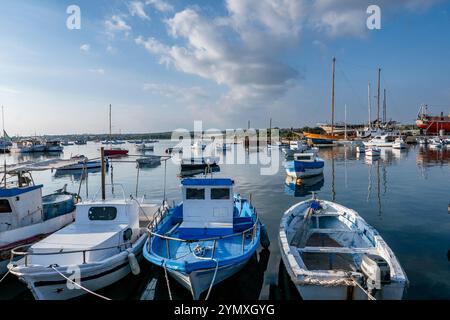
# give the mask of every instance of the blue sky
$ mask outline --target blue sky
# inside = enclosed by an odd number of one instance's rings
[[[176,128],[193,129],[193,120],[203,120],[204,128],[245,128],[249,119],[254,127],[267,127],[271,116],[275,126],[296,127],[330,121],[331,59],[336,55],[336,120],[343,120],[346,103],[350,122],[367,122],[367,81],[373,83],[372,102],[375,107],[375,94],[378,66],[382,68],[382,88],[388,91],[388,118],[412,124],[420,104],[428,103],[434,112],[450,112],[450,7],[448,1],[430,0],[367,1],[363,0],[254,0],[196,1],[162,0],[122,1],[100,0],[91,1],[9,0],[0,3],[0,104],[5,106],[7,131],[11,134],[103,133],[108,130],[108,104],[113,104],[113,131],[118,132],[145,132],[170,131]],[[382,12],[382,30],[369,31],[366,26],[368,4],[378,4]],[[81,30],[67,30],[66,25],[66,8],[73,3],[81,8]]]

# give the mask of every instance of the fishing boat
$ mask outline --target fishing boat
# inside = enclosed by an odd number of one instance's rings
[[[404,149],[406,148],[406,144],[403,139],[399,138],[396,138],[392,146],[395,149]]]
[[[35,244],[28,248],[16,248],[12,253],[21,259],[8,265],[9,271],[24,282],[31,291],[35,299],[42,300],[66,300],[97,291],[118,281],[130,273],[136,274],[140,273],[139,262],[142,256],[142,248],[147,237],[145,229],[140,227],[139,222],[140,211],[146,212],[155,205],[146,205],[143,201],[132,198],[126,198],[123,192],[123,198],[115,197],[111,199],[104,198],[88,200],[77,204],[75,222]],[[165,206],[160,208],[165,211]]]
[[[82,155],[79,155],[71,157],[72,160],[77,160],[79,161],[75,164],[68,165],[64,167],[58,169],[57,171],[68,171],[85,170],[98,169],[102,167],[102,165],[101,160],[90,160],[86,157]],[[107,167],[109,166],[109,162],[107,158],[105,158],[105,166]]]
[[[285,162],[285,167],[287,175],[296,178],[303,178],[310,177],[322,174],[324,169],[324,160],[318,157],[317,152],[312,150],[294,154],[294,160]]]
[[[34,139],[25,139],[19,141],[14,144],[13,149],[15,152],[22,153],[28,153],[45,152],[45,144],[43,144],[40,140]]]
[[[281,219],[279,237],[279,242],[283,262],[293,283],[303,299],[308,300],[366,300],[370,299],[391,300],[402,299],[408,281],[407,277],[394,253],[376,230],[372,227],[355,211],[333,202],[321,200],[314,198],[298,203],[287,210]]]
[[[426,134],[438,134],[441,130],[445,132],[450,132],[450,115],[445,115],[442,111],[440,115],[435,116],[429,115],[428,111],[428,107],[426,104],[425,106],[421,106],[417,117],[416,124],[419,129],[424,130]]]
[[[365,149],[365,153],[366,157],[379,157],[381,154],[381,149],[379,147],[375,146],[366,146]]]
[[[124,144],[124,142],[115,140],[112,139],[112,105],[110,105],[109,108],[109,140],[106,144],[110,145],[110,147],[104,149],[104,155],[109,157],[122,156],[128,155],[129,151],[126,149],[119,147],[112,147],[112,145]]]
[[[283,150],[282,150],[285,155],[286,158],[290,158],[294,156],[295,153],[298,153],[303,152],[309,149],[309,147],[306,143],[305,141],[300,140],[298,141],[290,141],[289,144],[288,148],[283,148]]]
[[[219,157],[210,156],[208,157],[197,157],[185,158],[181,159],[181,171],[198,170],[204,170],[208,168],[209,167],[213,167],[218,166],[220,159]]]
[[[45,143],[45,151],[48,152],[56,152],[58,153],[63,152],[64,148],[61,144],[61,141],[57,140],[47,140]]]
[[[140,143],[142,144],[136,144],[136,150],[141,152],[150,151],[154,151],[154,145],[145,143]]]
[[[310,144],[315,145],[313,146],[324,147],[333,146],[337,140],[341,139],[343,138],[333,135],[328,135],[316,134],[308,133],[304,132],[303,134]]]
[[[145,259],[164,269],[168,283],[167,273],[190,291],[195,300],[200,299],[202,293],[207,291],[206,298],[207,300],[214,285],[219,283],[241,270],[254,254],[260,243],[261,226],[252,203],[238,195],[233,195],[233,189],[234,181],[230,179],[210,179],[182,179],[182,193],[183,203],[167,211],[165,215],[161,217],[160,222],[149,227],[149,237],[143,249]],[[268,241],[263,241],[264,246],[268,247]]]
[[[0,189],[0,274],[7,272],[6,267],[11,257],[11,250],[16,247],[33,243],[73,222],[74,220],[75,204],[77,200],[77,196],[71,193],[66,192],[65,187],[64,188],[46,196],[42,196],[42,191],[43,185],[35,185],[30,171],[25,168],[21,168],[16,171],[14,170],[9,171],[4,175]]]
[[[150,167],[157,166],[161,164],[161,156],[147,156],[145,157],[136,159],[136,161],[140,167]]]
[[[387,134],[379,136],[376,136],[370,140],[365,142],[363,142],[365,146],[369,146],[386,147],[392,147],[394,143],[395,139],[395,137]]]
[[[79,139],[74,142],[76,146],[77,145],[85,145],[87,144],[87,140],[85,139]]]

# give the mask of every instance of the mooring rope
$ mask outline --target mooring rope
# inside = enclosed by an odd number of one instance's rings
[[[5,279],[10,272],[10,270],[8,270],[5,274],[0,281],[0,283]]]
[[[72,280],[67,277],[56,269],[55,266],[51,266],[52,269],[56,272],[62,277],[68,281],[75,285],[81,289],[93,295],[105,300],[109,301],[113,300],[92,291],[84,287]]]
[[[219,262],[217,259],[211,259],[216,262],[216,266],[213,278],[212,279],[211,283],[209,287],[207,295],[205,299],[206,302],[209,298],[212,288],[214,284],[217,273],[218,272]]]
[[[171,291],[170,286],[169,280],[168,277],[167,269],[166,264],[166,260],[163,265],[163,266],[165,273],[165,277],[167,286],[170,299],[171,300],[173,300]]]

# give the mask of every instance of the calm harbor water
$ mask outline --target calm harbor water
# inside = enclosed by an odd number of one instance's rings
[[[324,175],[304,181],[301,185],[289,184],[283,166],[283,156],[279,150],[271,150],[275,158],[279,152],[280,168],[275,175],[260,175],[260,165],[221,165],[216,177],[229,177],[235,179],[235,191],[247,198],[251,196],[260,217],[266,225],[271,242],[270,251],[261,250],[241,272],[213,289],[211,299],[217,300],[230,299],[280,299],[297,297],[295,293],[288,289],[280,271],[280,256],[277,237],[280,219],[284,211],[294,204],[311,197],[311,192],[316,192],[319,198],[333,200],[358,212],[366,221],[377,229],[396,254],[405,270],[410,282],[405,299],[450,299],[450,215],[447,208],[450,202],[450,150],[437,151],[418,146],[410,146],[405,150],[384,149],[379,160],[371,162],[356,153],[355,148],[345,146],[320,150],[320,156],[326,160]],[[140,277],[130,276],[100,293],[114,299],[139,299],[148,281],[157,278],[155,299],[167,299],[168,295],[165,280],[161,272],[144,261]],[[52,192],[67,183],[68,191],[77,192],[81,182],[81,197],[93,196],[100,188],[100,173],[90,173],[86,183],[79,174],[60,175],[49,171],[33,173],[35,183],[44,184],[44,194]],[[155,168],[141,169],[139,173],[138,195],[157,200],[163,199],[164,164]],[[133,157],[121,159],[130,162],[115,162],[107,175],[110,182],[112,172],[114,182],[122,185],[126,195],[135,194],[137,172]],[[54,158],[68,158],[72,155],[81,154],[94,158],[99,156],[100,144],[89,143],[85,146],[68,146],[62,155],[6,155],[7,163]],[[6,281],[0,284],[0,299],[32,299],[26,287],[9,274]],[[181,200],[179,166],[168,160],[166,194],[170,202]],[[170,286],[175,299],[190,299],[190,293],[171,279]],[[154,154],[162,155],[165,149],[174,143],[162,141],[156,145]],[[137,153],[133,145],[125,145],[133,155]]]

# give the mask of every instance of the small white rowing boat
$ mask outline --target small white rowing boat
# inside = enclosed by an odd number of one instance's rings
[[[402,298],[408,282],[406,275],[395,255],[376,230],[372,227],[355,211],[333,202],[319,200],[313,199],[301,202],[288,209],[283,215],[280,226],[279,239],[282,259],[290,277],[303,299],[310,300],[377,299],[393,300]]]

